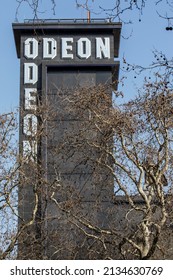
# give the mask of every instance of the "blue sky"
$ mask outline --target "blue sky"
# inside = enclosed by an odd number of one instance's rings
[[[130,17],[133,22],[133,25],[123,25],[121,42],[120,47],[120,62],[122,67],[122,58],[124,55],[129,62],[146,66],[152,62],[153,58],[152,50],[156,49],[166,54],[169,58],[173,57],[173,31],[165,31],[165,27],[167,26],[167,22],[159,18],[156,12],[153,4],[154,0],[148,2],[144,10],[144,12],[140,22],[139,21],[139,15],[137,10],[130,14],[126,14],[126,18]],[[1,74],[0,79],[1,83],[0,98],[0,113],[8,112],[19,106],[19,79],[20,67],[19,60],[17,59],[13,35],[12,28],[12,23],[15,19],[15,15],[17,4],[15,0],[5,0],[1,2],[0,19],[0,72]],[[57,0],[56,15],[52,15],[50,0],[42,0],[42,9],[40,14],[40,18],[86,18],[86,11],[76,8],[74,0]],[[136,87],[140,87],[142,84],[142,77],[138,77],[134,80],[134,73],[130,73],[125,81],[125,86],[122,88],[125,96],[124,100],[128,100],[132,98],[137,94]],[[25,3],[19,10],[18,18],[19,22],[23,22],[24,19],[33,17],[32,12]],[[113,0],[94,0],[103,6],[110,7]],[[103,14],[97,14],[91,16],[101,18],[106,16]],[[94,5],[91,0],[91,9],[94,9]],[[120,76],[125,75],[121,71]],[[123,37],[129,37],[128,39],[124,39]]]

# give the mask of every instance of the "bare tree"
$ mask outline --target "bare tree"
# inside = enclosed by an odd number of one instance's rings
[[[16,161],[17,147],[15,144],[16,124],[16,117],[14,113],[10,113],[8,114],[2,114],[0,117],[0,141],[1,143],[0,150],[0,197],[1,227],[0,244],[2,252],[6,250],[11,242],[14,236],[14,232],[15,224],[17,223],[16,219],[17,213],[17,196],[16,192],[17,186],[17,166],[15,165]]]
[[[80,258],[99,259],[149,259],[172,258],[172,243],[171,229],[172,211],[170,206],[172,202],[172,148],[173,130],[172,126],[173,96],[171,83],[164,77],[156,75],[156,82],[147,81],[138,97],[132,101],[121,106],[116,105],[117,92],[113,97],[115,104],[112,103],[112,85],[104,85],[76,87],[71,94],[65,93],[65,89],[57,89],[56,95],[38,106],[37,115],[39,126],[36,137],[43,148],[40,159],[36,161],[30,160],[18,153],[15,141],[16,122],[13,114],[1,115],[1,210],[1,258],[16,258],[16,250],[20,251],[18,257],[24,259],[59,259],[63,258],[76,259]],[[78,120],[65,129],[63,121],[64,116],[61,112],[66,112],[66,117]],[[50,147],[47,153],[47,166],[44,161],[44,143],[45,139]],[[56,134],[57,128],[62,129],[61,137],[57,138]],[[15,226],[19,219],[19,228]],[[19,203],[19,213],[16,207]]]
[[[140,95],[132,101],[120,107],[112,103],[112,87],[107,85],[103,86],[75,88],[72,95],[64,95],[61,90],[57,90],[55,104],[47,103],[38,106],[37,117],[39,121],[39,129],[36,136],[41,157],[39,161],[31,161],[19,154],[14,135],[16,128],[16,117],[11,113],[0,117],[1,140],[0,157],[1,174],[0,181],[1,200],[0,205],[2,230],[1,231],[1,258],[15,258],[17,249],[21,252],[19,258],[39,258],[44,259],[73,258],[106,259],[143,259],[172,258],[172,244],[171,227],[172,211],[170,206],[172,202],[172,94],[171,84],[169,80],[172,69],[172,63],[162,53],[156,53],[156,60],[150,67],[155,69],[163,65],[167,71],[162,77],[157,73],[155,82],[147,81]],[[131,18],[126,18],[126,12],[133,10],[138,12],[140,21],[147,1],[112,1],[112,8],[98,7],[98,11],[92,11],[90,6],[93,1],[76,1],[76,6],[92,12],[102,12],[113,20],[119,20],[129,23]],[[54,143],[57,126],[57,107],[60,102],[67,115],[82,120],[79,125],[73,124],[70,129],[64,129],[59,143]],[[38,19],[42,3],[38,0],[17,0],[16,18],[22,4],[27,4],[33,12],[33,19]],[[44,152],[40,146],[46,140],[52,148],[49,155],[49,171],[41,159]],[[29,210],[21,215],[17,210],[18,203],[21,207],[29,202]],[[64,166],[71,166],[71,172],[73,179],[62,174]],[[166,3],[166,7],[171,8],[171,1],[155,1],[156,8]],[[159,16],[168,20],[168,27],[171,27],[171,15],[159,13]],[[144,71],[143,67],[137,67],[126,63],[128,70]],[[87,176],[74,177],[82,170],[87,171]],[[29,195],[25,193],[24,186],[32,186]],[[51,0],[52,7],[54,14],[57,1]],[[21,221],[17,228],[17,220]],[[86,198],[91,202],[86,204]]]
[[[58,103],[61,97],[66,111],[81,118],[81,126],[65,132],[60,145],[55,145],[51,150],[51,155],[54,171],[54,179],[49,181],[48,202],[47,206],[50,212],[49,220],[60,221],[63,214],[65,218],[65,223],[73,230],[67,242],[68,233],[64,231],[63,245],[66,250],[74,252],[73,258],[79,257],[79,250],[73,241],[77,239],[88,258],[114,258],[133,259],[172,258],[171,237],[171,226],[170,222],[172,215],[170,208],[172,201],[172,107],[172,90],[168,83],[157,76],[157,81],[152,83],[146,82],[142,93],[136,99],[121,107],[111,106],[110,89],[104,86],[77,88],[71,96],[62,97],[58,90]],[[75,174],[79,167],[89,169],[92,179],[81,180],[80,186],[77,180],[67,180],[63,175],[60,159],[59,154],[63,162],[68,165],[72,164],[71,175]],[[60,258],[63,249],[57,246],[55,241],[51,258]],[[57,231],[53,228],[55,240],[59,236]],[[52,240],[52,235],[49,230],[47,237]],[[90,203],[83,205],[87,198]],[[75,227],[80,232],[76,233]],[[91,199],[92,194],[95,200]],[[82,242],[80,243],[80,234]]]
[[[40,200],[39,202],[40,192],[39,185],[41,181],[40,171],[39,167],[40,163],[33,160],[32,150],[28,152],[27,156],[22,153],[22,148],[19,144],[18,137],[18,112],[11,112],[9,113],[0,115],[0,143],[1,141],[0,150],[0,222],[1,226],[0,235],[0,259],[16,259],[19,249],[25,241],[26,238],[28,243],[32,241],[30,248],[36,251],[36,246],[38,244],[36,235],[39,231],[37,222],[39,219],[39,212]],[[41,125],[36,136],[38,145],[42,129]],[[25,201],[25,205],[28,210],[19,211],[20,206],[25,208],[23,201]],[[30,186],[30,190],[28,194],[24,188],[29,185]],[[41,113],[39,113],[39,118],[41,118]],[[38,110],[41,110],[41,105]],[[32,227],[32,232],[29,231]],[[44,124],[43,120],[41,124]]]
[[[90,0],[73,0],[77,8],[86,10],[87,11],[94,15],[97,14],[103,15],[109,17],[113,21],[119,21],[127,23],[131,23],[132,21],[131,16],[130,18],[129,13],[137,12],[138,17],[140,22],[146,6],[149,2],[148,0],[128,0],[126,1],[114,0],[110,3],[110,7],[108,9],[107,4],[103,5],[100,1]],[[173,15],[172,17],[173,6],[171,0],[155,0],[154,2],[157,14],[161,19],[166,20],[167,24],[166,30],[172,30],[172,23]],[[40,14],[40,13],[44,13],[42,1],[38,0],[16,0],[17,4],[16,15],[16,20],[21,7],[21,6],[25,4],[30,8],[33,13],[33,19],[38,19]],[[50,6],[54,15],[56,14],[56,9],[62,3],[55,0],[50,0]]]

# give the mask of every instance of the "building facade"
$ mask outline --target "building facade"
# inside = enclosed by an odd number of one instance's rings
[[[99,152],[92,144],[98,142],[101,137],[92,119],[91,110],[86,106],[87,102],[95,104],[97,95],[99,95],[98,107],[103,105],[109,110],[112,104],[112,87],[117,88],[119,65],[118,56],[121,27],[121,23],[113,23],[106,20],[94,20],[90,21],[80,20],[60,20],[58,21],[29,21],[13,24],[13,28],[17,53],[20,63],[20,152],[22,160],[20,176],[21,182],[19,189],[19,229],[27,224],[25,232],[19,240],[19,258],[24,259],[73,259],[102,258],[102,251],[95,255],[96,249],[87,236],[80,228],[79,224],[84,223],[101,227],[106,227],[111,221],[107,214],[111,208],[114,184],[112,175],[98,164]],[[107,96],[106,101],[100,95],[103,90],[103,96]]]

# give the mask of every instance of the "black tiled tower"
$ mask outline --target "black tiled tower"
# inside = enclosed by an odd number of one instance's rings
[[[26,228],[26,235],[19,239],[19,258],[26,258],[71,259],[76,258],[80,259],[89,258],[85,243],[82,236],[76,231],[76,227],[69,223],[68,211],[60,214],[61,210],[60,205],[68,201],[67,197],[71,192],[71,199],[75,198],[80,192],[80,203],[76,205],[74,213],[87,218],[100,225],[106,223],[103,209],[108,208],[113,192],[113,178],[104,171],[100,171],[101,183],[97,183],[93,173],[93,165],[91,161],[91,151],[87,151],[88,157],[86,162],[83,151],[74,151],[69,147],[60,151],[67,135],[75,136],[76,132],[86,127],[86,120],[81,117],[74,112],[68,113],[62,97],[72,93],[72,89],[76,88],[80,89],[107,83],[118,79],[119,65],[118,58],[121,23],[113,23],[106,20],[93,20],[89,21],[81,20],[61,20],[49,21],[27,21],[23,23],[14,23],[13,28],[18,58],[20,58],[20,138],[20,151],[26,162],[24,167],[26,174],[31,180],[22,181],[19,191],[19,227],[32,220],[36,197],[33,185],[37,180],[38,202],[34,222],[31,226]],[[54,113],[52,117],[48,116],[44,125],[44,136],[37,136],[42,119],[38,116],[39,106],[46,110],[47,103]],[[55,197],[59,203],[58,207],[53,201],[51,196],[56,186]],[[96,198],[100,197],[101,208],[96,206]],[[31,234],[38,245],[31,246]],[[94,133],[86,129],[86,134]],[[105,187],[103,182],[107,182],[108,188]],[[36,180],[40,175],[42,179]],[[85,92],[81,90],[81,95]]]

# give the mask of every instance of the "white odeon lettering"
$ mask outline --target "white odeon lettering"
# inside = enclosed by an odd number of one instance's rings
[[[53,38],[43,38],[43,58],[50,58],[52,59],[56,57],[57,43]]]
[[[36,96],[37,90],[34,88],[28,88],[24,89],[24,106],[25,110],[36,110],[37,106],[36,101]]]
[[[24,56],[27,58],[31,59],[35,59],[38,55],[38,41],[34,38],[27,38],[29,39],[25,40],[24,47]]]
[[[33,140],[32,141],[30,140],[24,140],[23,143],[23,156],[27,161],[28,162],[30,160],[34,162],[37,162],[37,141]]]
[[[23,118],[23,133],[27,138],[28,136],[29,140],[24,140],[22,144],[23,144],[23,157],[25,158],[26,162],[33,161],[33,162],[37,162],[37,141],[36,141],[38,121],[36,116],[32,113],[27,113]],[[24,84],[35,85],[38,81],[38,66],[34,63],[29,63],[24,63]],[[37,96],[36,98],[37,89],[35,88],[25,88],[24,91],[24,106],[25,112],[28,111],[35,111],[37,108]],[[24,53],[25,57],[29,58],[30,59],[34,59],[37,57],[38,53],[38,42],[32,38],[25,40],[25,46]]]
[[[66,58],[73,59],[74,55],[73,57],[73,53],[71,53],[72,49],[72,45],[68,44],[69,43],[73,43],[73,38],[62,38],[61,40],[62,44],[61,42],[62,50],[62,58]]]
[[[96,58],[100,59],[105,58],[110,58],[110,38],[104,38],[104,43],[103,40],[100,38],[96,38]]]
[[[35,84],[38,80],[38,66],[34,63],[24,63],[24,84]]]
[[[89,39],[85,38],[80,38],[77,42],[77,53],[78,57],[84,59],[88,59],[91,55],[91,41]]]
[[[23,154],[24,158],[28,161],[30,160],[33,161],[37,161],[37,143],[35,139],[37,134],[37,117],[33,114],[28,114],[24,116],[23,121],[23,132],[25,136],[30,137],[30,140],[24,140],[23,143]]]
[[[71,60],[74,59],[75,55],[79,58],[82,59],[87,59],[93,55],[95,55],[95,59],[110,59],[110,38],[108,37],[97,37],[94,39],[92,41],[95,45],[94,49],[93,47],[92,49],[92,45],[91,40],[85,37],[79,38],[75,43],[73,38],[71,37],[62,37],[58,42],[53,38],[43,38],[42,48],[44,49],[42,51],[43,55],[43,59],[54,59],[59,54],[62,60],[63,59],[67,59]],[[28,59],[34,59],[38,56],[39,50],[39,46],[38,41],[34,38],[29,38],[25,40],[24,45],[24,56]],[[94,54],[92,54],[92,50],[94,50],[95,48]]]
[[[24,116],[23,121],[23,133],[27,136],[32,136],[32,137],[36,136],[37,132],[37,117],[33,114],[28,114]]]

